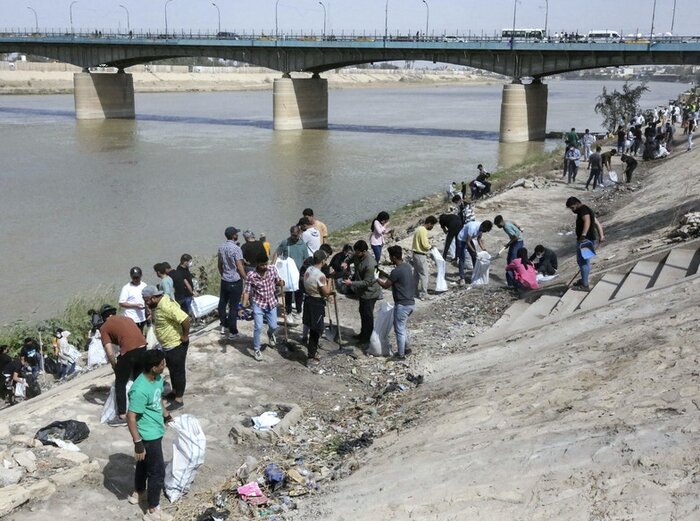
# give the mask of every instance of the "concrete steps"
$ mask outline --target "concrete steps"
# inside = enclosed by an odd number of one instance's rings
[[[498,339],[516,331],[525,330],[556,320],[578,311],[584,311],[605,305],[614,300],[619,300],[637,295],[649,289],[670,285],[696,274],[700,268],[700,252],[699,248],[679,247],[673,249],[663,258],[661,254],[637,262],[631,269],[607,272],[588,292],[569,289],[560,297],[551,295],[543,295],[531,304],[521,301],[515,302],[491,328],[479,337],[479,341],[489,341]]]

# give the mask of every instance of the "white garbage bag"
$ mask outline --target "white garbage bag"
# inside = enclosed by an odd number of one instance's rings
[[[197,419],[193,415],[183,414],[177,418],[170,424],[176,432],[176,438],[173,444],[173,460],[167,464],[165,482],[165,494],[171,503],[176,501],[189,490],[191,485],[195,478],[197,469],[205,462],[206,438]]]
[[[374,328],[370,340],[370,346],[367,353],[376,356],[391,356],[391,349],[389,339],[389,333],[391,330],[393,323],[394,307],[393,303],[386,302],[381,305],[374,322]]]
[[[193,298],[192,307],[192,312],[195,318],[200,318],[209,314],[218,309],[219,301],[219,297],[212,295],[201,295]]]
[[[147,328],[146,336],[147,345],[147,349],[151,350],[160,348],[160,343],[159,343],[156,335],[154,325]]]
[[[99,331],[91,339],[88,349],[88,354],[87,365],[88,369],[106,364],[108,363],[108,359],[101,341]]]
[[[285,282],[284,292],[297,291],[299,288],[299,271],[293,259],[289,258],[284,259],[277,259],[275,266],[281,278]]]
[[[430,252],[436,264],[437,270],[436,283],[435,292],[444,292],[448,290],[447,283],[445,277],[445,266],[446,264],[439,250],[434,246],[430,251]]]
[[[486,285],[489,283],[489,275],[491,260],[491,255],[485,251],[481,251],[477,253],[477,260],[474,267],[472,275],[471,286]]]
[[[456,239],[453,239],[448,250],[448,256],[453,259],[457,258],[456,249]]]
[[[107,399],[104,404],[101,416],[100,422],[104,424],[118,416],[115,385],[113,384],[111,387],[110,392]],[[129,381],[126,386],[126,399],[127,411],[128,409],[128,394],[130,389],[133,382]]]

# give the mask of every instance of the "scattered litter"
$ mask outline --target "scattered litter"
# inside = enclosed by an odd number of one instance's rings
[[[424,379],[423,375],[413,375],[412,373],[408,373],[406,377],[407,381],[411,382],[417,385],[421,385],[424,381]]]
[[[257,430],[264,431],[270,431],[274,426],[278,424],[281,420],[278,416],[277,412],[273,411],[267,411],[258,416],[252,417],[251,419],[253,422],[253,428]]]
[[[257,482],[253,481],[236,489],[242,500],[253,505],[262,505],[269,502],[269,498],[266,497],[261,490]]]
[[[265,468],[264,472],[264,476],[266,481],[274,491],[285,483],[285,473],[277,464],[271,463]]]
[[[700,237],[700,212],[691,212],[684,215],[680,220],[678,228],[670,233],[669,237],[678,241],[681,241]]]
[[[86,423],[74,420],[68,420],[66,421],[56,421],[41,429],[35,434],[35,439],[41,441],[43,445],[49,445],[58,446],[59,441],[71,442],[76,444],[81,442],[89,436],[90,431]]]
[[[211,507],[206,510],[201,515],[197,517],[197,521],[224,521],[228,520],[230,515],[230,511],[226,510],[222,510],[220,511],[213,507]]]
[[[363,432],[361,436],[358,438],[341,442],[335,451],[340,455],[348,454],[354,451],[359,448],[365,448],[371,446],[373,442],[373,435],[367,432]]]
[[[559,276],[557,274],[551,275],[544,275],[538,272],[537,277],[537,281],[540,282],[547,282],[554,279],[555,278]]]

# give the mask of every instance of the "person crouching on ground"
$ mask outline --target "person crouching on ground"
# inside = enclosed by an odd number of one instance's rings
[[[166,365],[169,371],[173,390],[172,394],[165,398],[173,400],[167,409],[173,411],[182,408],[184,404],[183,398],[186,386],[186,360],[189,344],[189,332],[191,321],[189,316],[181,309],[179,305],[154,286],[146,286],[142,292],[144,301],[151,310],[155,311],[154,316],[155,334],[165,355]]]
[[[408,318],[415,310],[413,275],[411,267],[403,261],[403,252],[401,246],[395,245],[388,248],[390,260],[395,267],[387,278],[380,278],[378,282],[380,286],[386,289],[391,288],[394,302],[394,327],[397,343],[398,358],[402,359],[407,355],[411,354],[411,350],[407,347],[408,341],[406,326]]]
[[[305,293],[303,313],[303,325],[309,329],[308,352],[307,365],[317,364],[321,361],[317,354],[320,338],[323,333],[326,304],[326,298],[332,294],[332,279],[323,273],[324,264],[329,255],[323,249],[318,249],[312,257],[312,265],[308,267],[303,276],[303,280]]]
[[[529,259],[534,265],[537,271],[543,275],[550,276],[557,274],[558,262],[556,254],[553,250],[546,248],[542,245],[536,245],[533,255]]]
[[[630,155],[623,154],[621,157],[621,161],[626,165],[624,173],[625,175],[625,182],[630,183],[632,179],[632,175],[638,165],[638,163],[636,159]]]
[[[594,251],[598,241],[603,242],[605,238],[602,226],[596,218],[594,212],[575,197],[570,197],[566,202],[566,207],[576,214],[576,220],[577,262],[580,269],[581,279],[574,284],[574,288],[584,291],[589,291],[590,260],[583,257],[581,249],[583,245]]]
[[[251,301],[254,321],[254,333],[253,337],[254,355],[255,360],[262,361],[261,346],[261,335],[263,327],[263,318],[268,323],[268,345],[273,348],[276,344],[275,330],[277,323],[277,300],[276,287],[284,288],[284,283],[275,267],[268,264],[267,256],[256,259],[255,269],[248,274],[242,300],[243,306],[247,307]]]
[[[506,267],[506,276],[508,280],[508,285],[517,289],[538,289],[537,272],[533,264],[528,258],[528,253],[526,248],[520,248],[517,252],[516,256]]]
[[[143,373],[136,378],[129,392],[129,404],[127,416],[127,423],[134,445],[136,464],[134,480],[134,492],[128,499],[130,504],[138,504],[143,501],[147,501],[147,510],[143,517],[144,521],[170,521],[174,518],[160,510],[160,499],[164,484],[165,468],[162,447],[162,439],[165,432],[165,425],[173,420],[162,399],[163,385],[162,373],[166,365],[165,354],[159,350],[149,350],[143,356]]]
[[[343,280],[343,285],[348,288],[352,289],[353,293],[359,297],[359,310],[361,325],[360,333],[353,337],[360,344],[368,344],[373,330],[374,322],[373,311],[377,300],[381,294],[381,288],[376,281],[375,276],[376,262],[373,255],[368,254],[369,247],[364,240],[358,240],[353,247],[354,255],[348,260],[354,264],[354,281],[347,278]]]

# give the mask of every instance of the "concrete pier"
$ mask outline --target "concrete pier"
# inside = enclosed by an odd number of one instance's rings
[[[537,80],[530,84],[523,84],[519,82],[504,85],[502,97],[500,128],[500,141],[506,143],[516,143],[530,141],[544,140],[546,131],[547,105],[548,87]]]
[[[133,78],[131,74],[127,74],[122,71],[117,73],[97,73],[83,72],[74,74],[74,95],[76,115],[76,119],[135,119],[135,108]]]
[[[284,78],[274,79],[273,92],[273,125],[275,130],[324,129],[328,127],[328,83],[326,79],[321,79],[318,75],[305,79],[291,78],[286,74]]]

